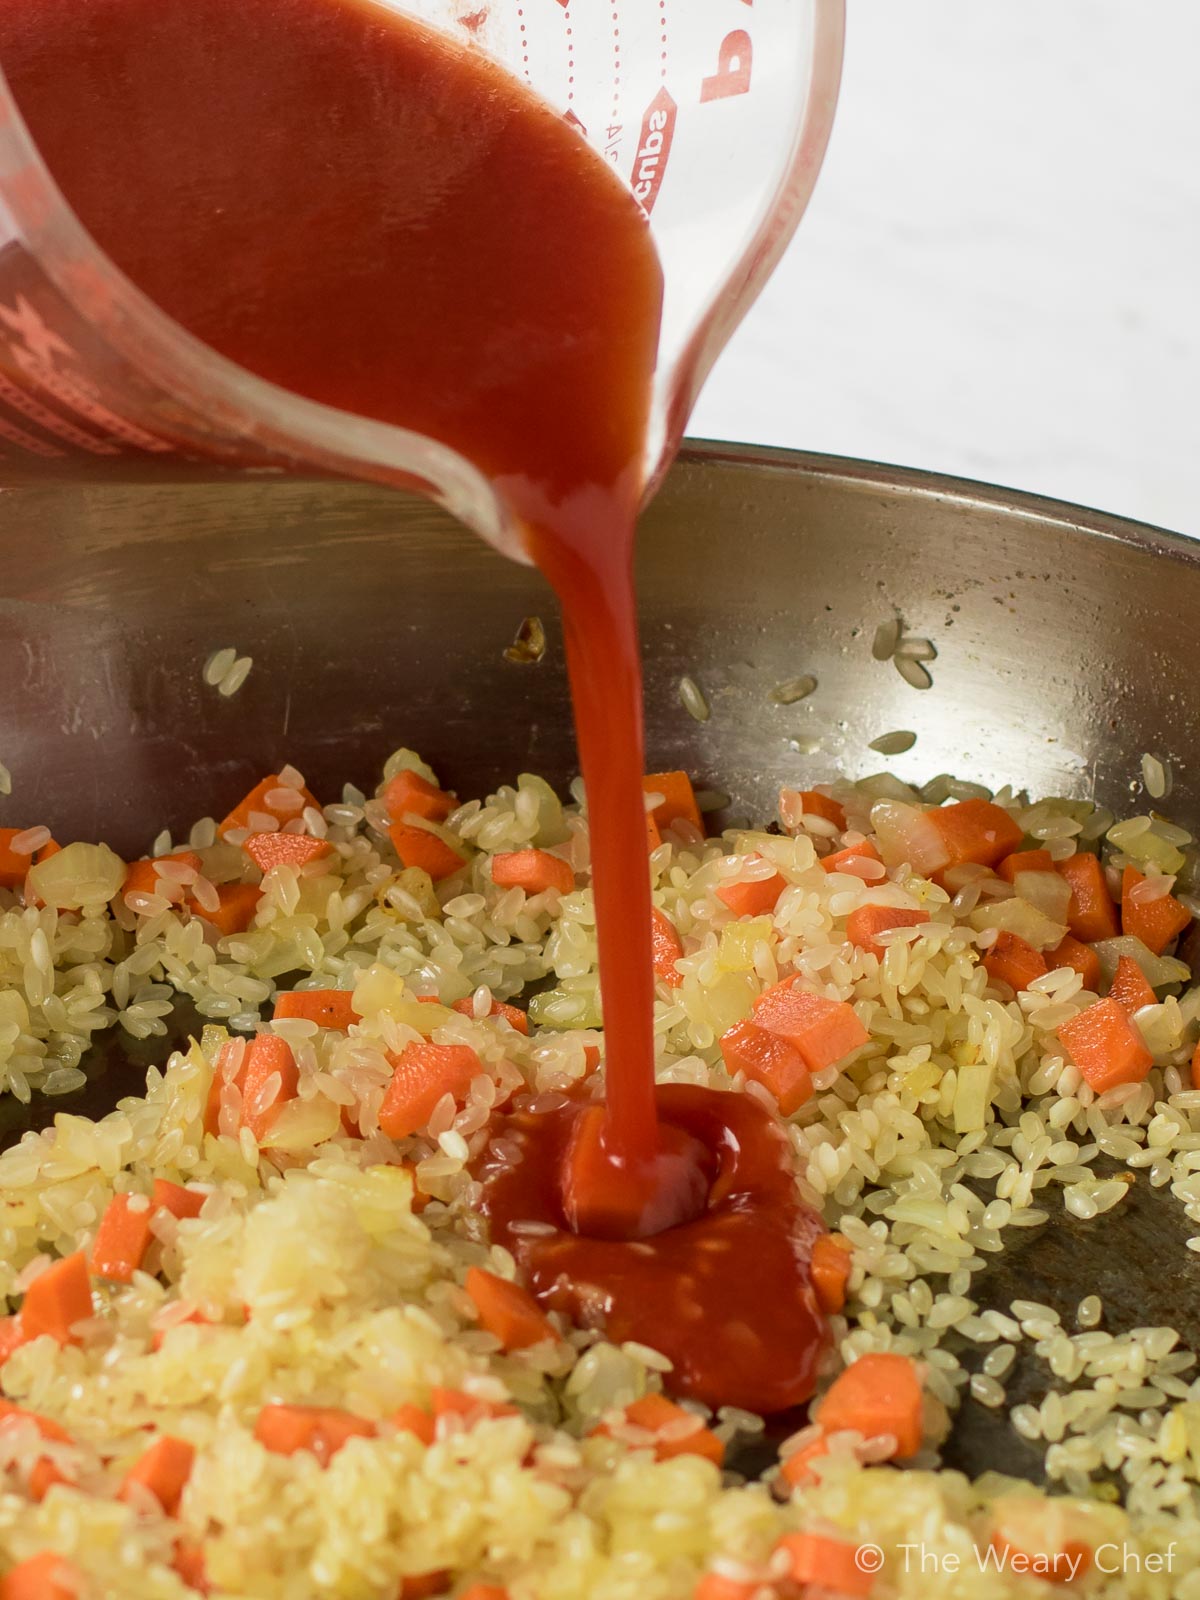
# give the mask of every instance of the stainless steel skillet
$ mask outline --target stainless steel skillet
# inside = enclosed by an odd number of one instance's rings
[[[1192,665],[1200,595],[1200,543],[1110,516],[995,488],[867,463],[738,446],[689,445],[645,518],[638,558],[652,766],[683,766],[731,795],[731,815],[770,818],[779,784],[889,767],[917,783],[939,772],[1134,807],[1142,751],[1170,760],[1175,782],[1168,809],[1184,825],[1200,822],[1200,692]],[[0,826],[48,820],[59,837],[105,838],[120,852],[143,854],[160,826],[183,829],[196,814],[232,802],[272,763],[292,759],[319,794],[350,778],[368,782],[397,743],[416,745],[461,792],[478,792],[525,769],[563,784],[575,771],[556,618],[538,575],[504,562],[426,503],[351,485],[265,481],[23,489],[0,495],[0,756],[14,774],[12,797],[0,797]],[[1058,1222],[1038,1231],[989,1274],[987,1296],[1000,1305],[1017,1295],[1070,1307],[1087,1291],[1103,1294],[1111,1326],[1171,1322],[1200,1343],[1200,1292],[1176,1203],[1139,1181],[1130,1199],[1099,1228]],[[73,1100],[0,1105],[0,1131],[9,1138],[64,1108],[101,1112],[135,1089],[152,1051],[115,1042],[92,1062],[93,1082]],[[1000,1420],[965,1406],[947,1454],[953,1465],[1034,1473],[1038,1461]],[[875,626],[892,613],[938,646],[931,690],[918,692],[870,652]],[[235,698],[222,700],[200,678],[208,653],[227,643],[254,657],[255,670]],[[511,665],[502,654],[526,615],[545,619],[549,649],[540,665]],[[787,707],[771,700],[772,686],[805,673],[819,681],[813,695]],[[910,753],[883,759],[866,746],[896,728],[918,735]],[[696,722],[679,701],[683,675],[699,684],[712,714]],[[1009,1382],[1009,1401],[1024,1399],[1021,1377]]]

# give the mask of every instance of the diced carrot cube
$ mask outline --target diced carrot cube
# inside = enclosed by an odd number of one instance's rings
[[[271,832],[251,833],[242,846],[243,851],[264,874],[281,865],[302,868],[310,862],[328,856],[332,848],[327,840],[299,833]]]
[[[803,813],[818,816],[831,823],[840,831],[845,831],[846,819],[844,808],[837,801],[822,793],[815,791],[798,791]]]
[[[997,874],[1010,884],[1014,883],[1016,875],[1021,872],[1049,872],[1055,870],[1055,863],[1049,851],[1043,847],[1031,850],[1015,852],[1006,856],[996,867]]]
[[[819,1586],[822,1591],[832,1591],[840,1596],[865,1597],[871,1593],[875,1580],[875,1573],[858,1559],[859,1546],[853,1542],[811,1531],[783,1535],[775,1548],[788,1552],[790,1578],[797,1584]]]
[[[273,1034],[258,1034],[250,1041],[246,1050],[242,1075],[242,1122],[250,1131],[256,1142],[260,1143],[274,1124],[284,1104],[296,1097],[299,1083],[299,1073],[291,1047],[286,1041]]]
[[[897,928],[921,925],[930,921],[929,912],[876,904],[868,904],[853,910],[847,918],[846,929],[847,939],[858,948],[873,953],[882,960],[886,952],[886,945],[880,941],[880,935]]]
[[[479,1267],[471,1267],[466,1276],[465,1287],[476,1308],[481,1326],[499,1340],[505,1352],[522,1349],[547,1340],[557,1341],[559,1335],[529,1292],[517,1284]]]
[[[1110,893],[1103,868],[1097,856],[1082,851],[1057,864],[1057,870],[1068,882],[1072,891],[1067,920],[1070,933],[1081,942],[1092,943],[1117,936],[1119,932],[1117,909]]]
[[[1193,1052],[1191,1063],[1191,1083],[1194,1090],[1200,1089],[1200,1042],[1199,1040]],[[6,1358],[0,1350],[0,1366]]]
[[[184,898],[184,886],[168,878],[161,877],[156,869],[159,861],[166,861],[190,867],[198,874],[202,868],[201,857],[193,851],[185,850],[157,858],[143,858],[128,864],[121,892],[121,898],[131,893],[161,896],[175,903]]]
[[[11,1568],[0,1581],[0,1600],[77,1600],[83,1590],[83,1578],[74,1565],[54,1552],[45,1551]]]
[[[1014,1544],[999,1531],[993,1531],[988,1543],[996,1555],[997,1570],[1018,1571],[1037,1574],[1047,1584],[1065,1584],[1087,1573],[1093,1564],[1094,1554],[1091,1547],[1080,1541],[1067,1541],[1059,1551],[1033,1551]]]
[[[863,863],[882,864],[882,859],[875,845],[868,839],[822,858],[821,865],[826,873],[840,873],[861,878],[865,881],[879,881],[875,874],[862,868]]]
[[[1144,1006],[1156,1004],[1156,997],[1153,989],[1145,977],[1140,966],[1132,957],[1124,955],[1119,958],[1116,970],[1108,995],[1117,1001],[1128,1015]]]
[[[947,806],[932,808],[925,813],[938,832],[949,855],[948,866],[970,863],[991,867],[1015,850],[1023,836],[1020,827],[1005,809],[980,799],[969,799]]]
[[[733,1075],[741,1072],[748,1078],[763,1085],[773,1094],[783,1115],[791,1115],[813,1095],[811,1075],[799,1048],[748,1018],[735,1024],[721,1036],[720,1045],[727,1070]]]
[[[354,1009],[352,992],[347,990],[322,989],[283,991],[276,996],[273,1018],[301,1018],[315,1022],[320,1027],[343,1031],[361,1019]]]
[[[465,1099],[472,1079],[484,1071],[479,1056],[469,1046],[437,1044],[424,1041],[409,1043],[398,1056],[389,1054],[394,1073],[379,1110],[379,1126],[388,1137],[399,1140],[424,1127],[444,1094],[449,1093],[459,1102]]]
[[[11,1430],[31,1425],[42,1438],[56,1442],[69,1444],[73,1442],[69,1433],[53,1420],[23,1409],[9,1402],[0,1400],[0,1436]],[[28,1485],[30,1498],[39,1504],[55,1484],[68,1484],[72,1480],[48,1457],[40,1457],[29,1468]]]
[[[74,1481],[47,1457],[42,1457],[33,1463],[30,1469],[28,1483],[30,1499],[39,1504],[43,1501],[52,1488],[59,1484],[71,1486]]]
[[[450,1581],[450,1574],[445,1569],[406,1576],[401,1581],[396,1600],[431,1600],[448,1592]]]
[[[1124,869],[1122,884],[1121,915],[1122,933],[1139,939],[1157,956],[1192,922],[1191,914],[1174,896],[1167,894],[1151,900],[1140,900],[1136,891],[1145,881],[1144,876],[1130,865]]]
[[[851,1006],[795,987],[793,980],[787,979],[765,990],[753,1004],[753,1020],[760,1027],[786,1040],[799,1051],[809,1072],[817,1073],[839,1061],[869,1041],[870,1035]]]
[[[566,861],[545,851],[531,848],[518,851],[498,854],[492,858],[491,875],[497,885],[505,887],[520,887],[530,894],[538,894],[552,889],[561,894],[569,894],[575,887],[574,871]]]
[[[1047,963],[1051,970],[1061,967],[1071,968],[1080,974],[1084,988],[1094,992],[1098,990],[1101,977],[1101,968],[1099,958],[1091,947],[1068,933],[1056,949],[1047,955]]]
[[[442,822],[457,808],[458,802],[455,796],[439,788],[410,769],[403,769],[386,784],[382,797],[386,810],[394,822],[401,822],[413,816],[430,821]]]
[[[481,1399],[462,1391],[435,1385],[430,1389],[430,1403],[434,1418],[439,1420],[446,1416],[457,1416],[472,1424],[482,1420],[491,1420],[519,1415],[517,1408],[507,1403]]]
[[[416,824],[394,823],[387,830],[398,857],[405,868],[418,868],[427,872],[436,883],[460,870],[466,865],[466,857],[435,833]]]
[[[665,798],[650,812],[660,830],[668,828],[677,820],[686,820],[700,833],[704,832],[703,820],[697,804],[691,778],[684,771],[670,771],[661,773],[647,774],[642,781],[645,794],[659,793]]]
[[[637,1183],[633,1175],[616,1174],[607,1135],[608,1118],[604,1104],[594,1104],[583,1108],[574,1124],[562,1166],[562,1200],[570,1225],[577,1233],[590,1238],[632,1238],[637,1236],[647,1198],[644,1186]]]
[[[275,1454],[291,1455],[303,1450],[313,1454],[323,1468],[352,1437],[374,1437],[377,1429],[373,1422],[339,1409],[303,1405],[269,1404],[261,1409],[253,1435],[267,1449]]]
[[[890,1351],[864,1354],[842,1371],[810,1415],[830,1433],[854,1429],[870,1439],[890,1435],[896,1439],[896,1455],[902,1459],[915,1455],[921,1447],[923,1404],[921,1382],[914,1362],[907,1356]]]
[[[73,1442],[69,1432],[53,1420],[27,1410],[9,1401],[0,1399],[0,1432],[19,1423],[32,1423],[41,1437],[59,1443],[69,1444]]]
[[[716,896],[738,917],[757,916],[773,910],[788,885],[783,876],[776,872],[766,877],[747,881],[722,883],[715,890]],[[752,861],[760,857],[751,857]]]
[[[1058,1037],[1087,1082],[1098,1093],[1125,1083],[1139,1082],[1145,1079],[1153,1064],[1153,1059],[1141,1036],[1130,1022],[1118,1001],[1110,997],[1102,1000],[1082,1011],[1058,1028]]]
[[[413,1404],[405,1404],[396,1409],[390,1420],[401,1431],[411,1433],[427,1446],[432,1445],[436,1436],[436,1420],[432,1413]]]
[[[221,1046],[214,1064],[206,1105],[204,1121],[204,1132],[217,1137],[219,1130],[219,1120],[223,1087],[227,1079],[224,1069],[234,1051],[243,1050],[241,1065],[233,1077],[233,1084],[240,1091],[245,1083],[247,1045],[242,1040],[229,1039]]]
[[[674,965],[683,955],[683,944],[675,927],[661,910],[655,907],[652,911],[651,938],[653,969],[658,981],[670,987],[682,986],[683,978]]]
[[[199,1215],[207,1198],[205,1193],[162,1179],[156,1179],[153,1184],[151,1198],[151,1213],[166,1209],[176,1219],[195,1218]]]
[[[1044,976],[1050,970],[1045,957],[1019,936],[1002,930],[994,943],[984,954],[982,963],[990,978],[1006,983],[1015,991],[1025,990],[1036,978]]]
[[[626,1407],[623,1420],[656,1435],[691,1417],[690,1413],[660,1393],[648,1393]],[[667,1460],[682,1455],[698,1455],[720,1467],[724,1459],[724,1446],[714,1433],[699,1423],[695,1429],[679,1437],[656,1438],[653,1447],[657,1460]],[[602,1422],[593,1430],[597,1434],[608,1435],[613,1430]]]
[[[839,1312],[845,1307],[846,1289],[851,1270],[851,1245],[844,1235],[835,1232],[818,1236],[813,1245],[810,1268],[814,1288],[821,1308],[829,1314]]]
[[[119,1492],[119,1499],[136,1498],[136,1486],[153,1494],[167,1516],[175,1516],[194,1464],[195,1450],[191,1444],[178,1438],[164,1435],[155,1441],[129,1470]]]
[[[529,1023],[527,1013],[519,1008],[493,998],[488,1016],[504,1018],[517,1032],[529,1036]],[[467,997],[454,1003],[451,1009],[465,1016],[475,1017],[472,997]]]
[[[280,805],[277,800],[273,805],[268,803],[267,796],[280,789],[286,788],[278,774],[272,774],[260,781],[233,809],[219,825],[218,832],[222,838],[230,831],[249,828],[251,813],[259,813],[277,817],[281,823],[300,815],[308,807],[319,809],[318,802],[307,788],[299,789],[300,804]]]
[[[1087,1535],[1091,1518],[1078,1502],[1016,1491],[996,1498],[990,1507],[992,1527],[989,1543],[997,1558],[996,1571],[1038,1573],[1046,1582],[1062,1584],[1086,1575],[1093,1566],[1096,1554]]]
[[[74,1325],[91,1317],[93,1312],[91,1288],[84,1253],[80,1251],[56,1261],[37,1278],[26,1291],[19,1315],[25,1339],[30,1340],[46,1334],[63,1346],[76,1341],[71,1331]]]
[[[818,1475],[813,1469],[813,1461],[828,1454],[828,1435],[823,1432],[807,1444],[794,1451],[781,1462],[780,1476],[791,1489],[807,1486],[817,1480]]]
[[[200,906],[193,896],[187,903],[193,915],[211,923],[224,938],[246,931],[253,921],[263,891],[258,886],[240,883],[228,883],[216,887],[219,904],[217,910],[208,910]]]
[[[16,828],[0,828],[0,887],[11,889],[19,888],[23,883],[30,867],[33,863],[32,855],[14,852],[11,847],[12,840],[25,830]]]
[[[475,1583],[459,1593],[458,1600],[509,1600],[508,1590],[501,1586],[485,1583]]]
[[[756,1582],[743,1582],[716,1572],[709,1571],[701,1575],[693,1592],[692,1600],[753,1600],[762,1592],[762,1586]]]
[[[117,1193],[104,1211],[92,1248],[90,1266],[92,1273],[116,1282],[129,1283],[135,1270],[140,1267],[151,1242],[151,1206],[146,1197]]]
[[[177,1542],[172,1563],[173,1569],[187,1586],[205,1596],[212,1592],[208,1579],[203,1547],[191,1541],[182,1539]]]
[[[61,846],[50,840],[36,852],[29,854],[12,850],[12,841],[28,830],[19,828],[0,828],[0,888],[18,889],[22,887],[31,865],[42,862],[61,850]]]

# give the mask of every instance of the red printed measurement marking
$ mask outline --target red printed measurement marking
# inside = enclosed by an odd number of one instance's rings
[[[0,400],[32,422],[63,441],[90,454],[108,456],[119,455],[119,450],[111,442],[98,440],[51,411],[32,395],[22,390],[0,374]],[[53,449],[49,454],[58,455],[63,452]]]
[[[635,196],[648,214],[652,210],[661,188],[670,155],[678,108],[664,85],[649,105],[643,118],[637,153],[630,182]]]
[[[571,25],[570,0],[559,0],[564,12],[567,59],[567,96],[568,106],[574,99],[575,71],[573,29]]]
[[[701,81],[701,103],[743,94],[749,91],[751,81],[752,59],[752,44],[749,33],[739,28],[730,33],[723,39],[719,50],[717,71]]]
[[[59,356],[70,358],[74,353],[71,348],[44,320],[33,305],[22,294],[18,294],[13,308],[0,302],[0,323],[40,361],[50,362]]]
[[[0,399],[64,443],[93,456],[119,456],[121,443],[155,453],[170,452],[174,447],[113,412],[101,402],[95,390],[86,381],[53,365],[58,358],[75,359],[71,346],[47,324],[34,305],[20,293],[12,307],[0,302],[0,341],[30,383],[63,408],[98,429],[105,437],[98,439],[52,411],[33,393],[23,391],[6,377],[0,377]],[[59,457],[65,452],[8,423],[3,436],[39,457]]]
[[[0,415],[0,437],[30,453],[47,459],[62,458],[66,452],[29,434]]]
[[[611,13],[611,19],[613,26],[613,81],[612,124],[607,132],[608,142],[605,152],[609,159],[615,161],[619,158],[618,153],[614,147],[620,136],[621,128],[619,120],[620,112],[621,68],[620,23],[619,11],[614,7]],[[614,126],[616,130],[615,137],[613,131]]]
[[[176,446],[152,435],[108,408],[88,385],[37,360],[30,352],[14,349],[15,359],[26,375],[58,402],[123,443],[154,453],[172,453]]]

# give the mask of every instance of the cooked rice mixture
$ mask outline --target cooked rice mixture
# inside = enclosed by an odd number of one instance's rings
[[[1066,934],[1063,902],[1031,903],[1000,878],[963,868],[945,889],[919,874],[924,808],[987,792],[941,777],[919,794],[889,776],[823,788],[844,808],[845,827],[783,793],[783,830],[704,837],[681,820],[650,856],[656,902],[683,941],[675,985],[659,984],[655,1021],[660,1079],[737,1089],[774,1102],[762,1084],[729,1079],[719,1042],[765,988],[793,971],[812,990],[853,1005],[871,1041],[825,1073],[788,1123],[801,1190],[853,1247],[849,1295],[822,1387],[864,1352],[903,1351],[925,1366],[927,1447],[902,1470],[857,1433],[838,1434],[794,1493],[774,1476],[744,1484],[695,1453],[670,1454],[623,1409],[662,1384],[662,1358],[576,1329],[509,1354],[481,1326],[463,1280],[473,1264],[511,1278],[512,1258],[488,1245],[469,1164],[487,1142],[491,1108],[513,1095],[548,1101],[595,1073],[601,1021],[585,812],[531,775],[424,828],[465,862],[441,881],[396,861],[383,802],[352,789],[320,808],[286,767],[224,838],[207,818],[128,886],[125,864],[100,845],[53,850],[44,829],[17,836],[32,866],[24,888],[0,889],[0,1082],[20,1099],[78,1088],[80,1059],[102,1028],[158,1036],[177,993],[189,995],[209,1026],[100,1122],[65,1114],[0,1157],[0,1287],[12,1309],[55,1259],[90,1249],[113,1195],[149,1196],[155,1179],[203,1193],[199,1216],[152,1212],[150,1253],[126,1285],[92,1275],[93,1312],[63,1345],[45,1336],[15,1346],[0,1374],[7,1402],[61,1427],[0,1417],[0,1573],[49,1549],[67,1558],[84,1596],[182,1600],[197,1589],[264,1600],[465,1594],[473,1583],[500,1584],[513,1600],[668,1600],[794,1596],[784,1536],[806,1530],[879,1547],[880,1570],[852,1590],[879,1596],[1038,1595],[1046,1585],[1003,1564],[997,1550],[1112,1549],[1080,1584],[1087,1594],[1200,1596],[1200,1390],[1193,1356],[1169,1327],[1108,1332],[1094,1295],[1070,1319],[1034,1302],[981,1311],[972,1283],[1017,1230],[1051,1225],[1065,1210],[1101,1228],[1134,1179],[1200,1220],[1200,1097],[1189,1074],[1200,1004],[1185,964],[1126,937],[1098,945],[1105,993],[1120,954],[1131,954],[1158,994],[1131,1019],[1155,1060],[1147,1078],[1096,1094],[1069,1058],[1056,1031],[1097,998],[1074,969],[1054,968],[1018,994],[990,978],[980,959],[1005,931],[1048,953]],[[1127,864],[1147,875],[1141,899],[1187,895],[1197,856],[1190,836],[1155,815],[1120,821],[1086,803],[1004,792],[994,798],[1054,861],[1099,848],[1114,884]],[[938,1467],[939,1416],[967,1404],[1001,1409],[1017,1351],[1044,1364],[1045,1400],[1012,1411],[1016,1433],[1043,1446],[1054,1500],[995,1474],[977,1483]],[[481,1065],[464,1100],[443,1096],[421,1132],[394,1143],[377,1120],[396,1052],[421,1039],[471,1046]],[[258,1143],[244,1120],[228,1037],[272,1028],[294,1051],[299,1087]],[[282,1454],[255,1438],[264,1404],[330,1407],[364,1421],[340,1448]],[[578,887],[532,894],[492,882],[490,857],[531,844],[567,860]],[[174,1514],[125,1474],[163,1434],[196,1449]],[[346,1031],[269,1015],[278,987],[350,990],[360,1020]],[[865,902],[928,912],[931,920],[882,935],[882,958],[847,941],[846,919]],[[327,840],[328,853],[259,874],[241,845],[275,831]],[[770,913],[737,919],[715,891],[777,872],[788,884]],[[247,928],[222,935],[208,918],[262,876]],[[828,873],[819,860],[866,837],[884,860]],[[762,1430],[758,1418],[728,1412],[703,1419],[727,1443]],[[491,1009],[534,986],[528,1037]],[[402,750],[384,773],[434,774]],[[398,1421],[434,1402],[427,1438]],[[203,1133],[215,1071],[219,1133]],[[1116,1179],[1093,1170],[1099,1156],[1124,1164]]]

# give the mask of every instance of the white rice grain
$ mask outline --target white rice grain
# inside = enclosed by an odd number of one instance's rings
[[[253,667],[253,657],[243,656],[237,658],[224,674],[217,687],[220,695],[227,698],[236,694],[244,684]]]
[[[688,715],[698,722],[704,722],[710,719],[711,711],[706,698],[696,681],[690,676],[684,676],[679,680],[678,689],[680,701]]]
[[[232,647],[222,647],[208,657],[202,670],[203,681],[211,687],[218,687],[237,659],[237,650]]]

